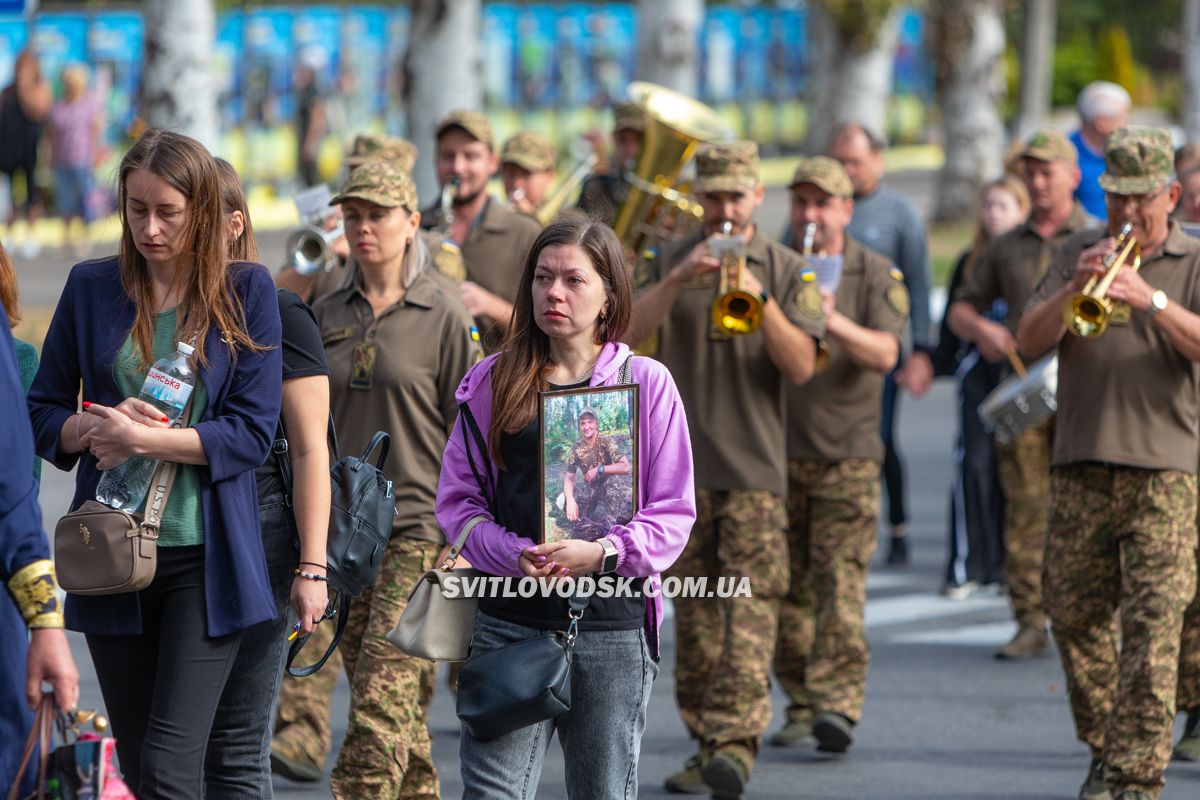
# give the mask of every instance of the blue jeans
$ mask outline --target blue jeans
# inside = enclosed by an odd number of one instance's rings
[[[278,612],[277,618],[247,629],[228,681],[220,699],[207,747],[205,767],[206,800],[226,798],[255,798],[267,800],[273,797],[270,763],[272,724],[287,651],[289,624],[293,616],[288,606],[292,576],[298,557],[293,541],[295,537],[292,508],[285,505],[282,492],[260,499],[259,511],[268,573]]]
[[[651,689],[659,667],[650,654],[643,628],[634,630],[582,631],[575,641],[571,677],[571,709],[560,717],[533,725],[486,742],[477,741],[463,725],[460,740],[460,764],[465,800],[535,797],[545,756],[553,734],[557,731],[565,762],[567,797],[583,800],[603,800],[638,797],[637,767]],[[471,644],[471,653],[486,652],[534,636],[538,630],[479,614]]]
[[[55,203],[59,216],[65,220],[78,217],[90,222],[92,218],[88,204],[92,183],[92,173],[88,167],[56,167],[54,171],[56,188]]]

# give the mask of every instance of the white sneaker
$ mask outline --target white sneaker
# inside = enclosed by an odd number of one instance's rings
[[[976,581],[969,580],[959,585],[949,584],[943,587],[941,594],[948,599],[955,600],[965,600],[979,588],[980,584]]]

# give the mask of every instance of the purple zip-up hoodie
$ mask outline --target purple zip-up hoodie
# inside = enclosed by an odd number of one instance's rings
[[[631,362],[632,381],[641,385],[638,413],[639,436],[638,493],[641,507],[629,523],[613,527],[606,536],[615,543],[618,557],[615,575],[646,579],[646,631],[653,655],[658,658],[658,629],[663,616],[659,574],[672,565],[683,550],[696,517],[692,453],[684,406],[668,369],[655,360],[635,356]],[[443,456],[436,507],[438,521],[452,543],[471,520],[482,517],[470,534],[462,553],[473,566],[491,575],[523,577],[517,560],[524,549],[536,543],[531,538],[502,528],[493,518],[483,498],[464,445],[463,425],[460,420],[453,428]],[[491,416],[493,355],[476,364],[464,377],[456,393],[457,401],[467,404],[486,440]],[[605,343],[594,368],[590,386],[617,385],[620,369],[630,352],[625,344]],[[498,479],[498,471],[492,460],[493,479]],[[478,452],[472,441],[471,452]]]

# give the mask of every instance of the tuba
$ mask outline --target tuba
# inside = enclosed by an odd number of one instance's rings
[[[721,117],[707,106],[671,89],[645,82],[634,82],[627,87],[630,100],[644,111],[646,121],[642,149],[633,170],[624,174],[630,188],[617,214],[613,227],[621,241],[635,254],[641,253],[649,237],[653,234],[664,211],[672,211],[692,217],[702,217],[702,210],[697,201],[675,188],[679,175],[700,144],[732,138],[732,132]]]
[[[1127,304],[1115,302],[1105,296],[1119,269],[1127,265],[1136,271],[1141,265],[1141,248],[1132,233],[1132,225],[1126,222],[1103,261],[1105,270],[1102,276],[1092,276],[1081,291],[1074,293],[1064,306],[1063,317],[1069,331],[1082,338],[1092,338],[1102,335],[1110,322],[1115,325],[1128,324],[1132,311]]]
[[[538,222],[544,226],[554,220],[573,197],[593,170],[598,160],[596,153],[592,152],[578,162],[570,174],[557,186],[552,194],[543,201],[534,214]]]
[[[827,370],[830,364],[831,356],[829,345],[824,339],[817,340],[814,365],[814,374],[820,374]],[[812,255],[817,225],[816,223],[810,222],[805,226],[802,244],[802,255],[807,257]]]
[[[739,237],[732,237],[732,221],[727,220],[722,224],[721,239],[710,238],[710,248],[720,262],[719,272],[720,277],[718,294],[711,307],[711,317],[716,328],[728,335],[740,335],[753,332],[762,325],[764,303],[761,298],[741,288],[742,275],[746,267],[745,242]]]
[[[297,274],[307,276],[329,271],[337,264],[337,259],[332,250],[332,243],[344,235],[344,227],[340,222],[333,230],[327,230],[318,226],[303,226],[292,231],[285,242],[286,264],[294,269]]]

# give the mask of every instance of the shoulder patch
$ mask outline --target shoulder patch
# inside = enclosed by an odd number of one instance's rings
[[[816,271],[808,267],[801,268],[800,274],[801,280],[805,282],[812,282],[816,280]]]
[[[890,277],[899,282],[903,283],[904,279],[904,275],[899,269],[894,266],[889,268],[888,273]]]
[[[452,242],[443,241],[433,254],[434,264],[440,273],[457,282],[465,281],[467,277],[465,263],[460,248]]]
[[[910,310],[910,306],[909,295],[905,286],[901,283],[896,283],[887,288],[885,295],[885,299],[889,308],[897,315],[903,317],[907,317]]]
[[[814,274],[813,278],[805,278],[805,282],[801,285],[796,294],[794,302],[800,313],[809,318],[818,319],[822,316],[822,299]],[[808,274],[813,275],[810,270]]]
[[[468,335],[473,345],[475,351],[475,355],[471,364],[476,364],[483,359],[484,355],[482,350],[481,337],[477,326],[471,324]]]

